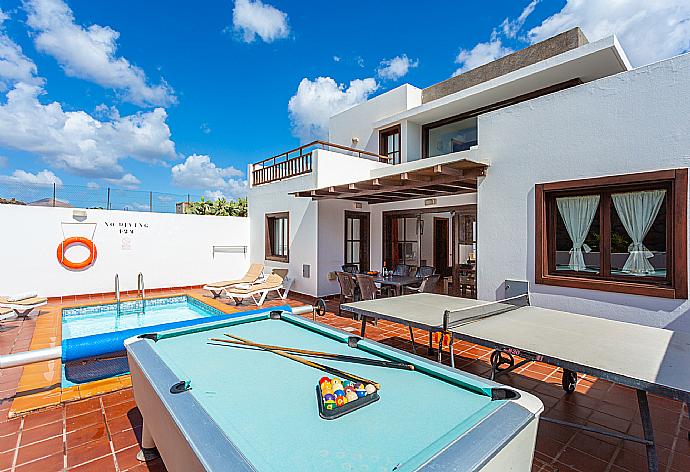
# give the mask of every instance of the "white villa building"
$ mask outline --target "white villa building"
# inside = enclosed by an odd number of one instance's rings
[[[402,263],[434,266],[451,287],[458,284],[460,270],[476,269],[476,298],[490,300],[501,298],[505,279],[528,280],[533,305],[677,330],[690,331],[690,307],[688,303],[687,172],[690,156],[690,58],[688,54],[633,69],[615,36],[590,43],[577,28],[425,89],[405,84],[331,117],[327,143],[311,144],[249,166],[250,260],[290,269],[294,291],[318,297],[340,293],[334,274],[345,263],[356,263],[360,270],[379,270]]]

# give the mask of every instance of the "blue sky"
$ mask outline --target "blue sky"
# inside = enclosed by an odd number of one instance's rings
[[[617,33],[634,65],[641,65],[687,51],[690,47],[690,2],[669,0],[650,6],[644,1],[549,1],[438,2],[388,1],[357,3],[271,0],[263,3],[255,0],[189,2],[175,1],[120,1],[2,0],[0,36],[0,183],[57,183],[214,195],[236,196],[245,193],[246,164],[297,146],[302,141],[322,136],[327,116],[406,82],[422,88],[579,24],[591,40]]]

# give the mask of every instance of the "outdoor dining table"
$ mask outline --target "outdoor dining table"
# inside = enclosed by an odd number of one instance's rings
[[[408,286],[417,285],[421,283],[422,279],[414,276],[407,276],[392,275],[384,277],[383,276],[375,277],[374,281],[379,284],[389,286],[393,288],[394,293],[395,297],[401,295],[403,287]]]

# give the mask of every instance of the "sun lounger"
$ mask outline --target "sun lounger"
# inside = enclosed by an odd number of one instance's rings
[[[233,299],[237,305],[240,305],[244,299],[251,298],[257,306],[262,306],[268,294],[272,291],[276,291],[282,300],[288,297],[290,288],[292,284],[292,280],[288,278],[284,278],[272,272],[263,282],[252,284],[238,284],[222,290],[222,295]]]
[[[202,288],[211,292],[214,298],[219,297],[225,289],[238,284],[251,284],[256,282],[261,276],[264,268],[263,264],[257,263],[253,263],[243,277],[239,279],[215,282],[207,284]]]
[[[16,317],[16,313],[12,309],[8,308],[4,308],[0,307],[0,322],[12,319]]]
[[[39,297],[34,296],[27,298],[16,300],[11,297],[4,296],[0,296],[0,308],[7,308],[13,310],[17,315],[26,317],[35,309],[47,304],[47,298]]]

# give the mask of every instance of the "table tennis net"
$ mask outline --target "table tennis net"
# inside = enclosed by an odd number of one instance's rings
[[[488,302],[480,305],[453,310],[447,310],[444,312],[443,329],[447,330],[471,323],[490,317],[496,316],[522,307],[529,306],[529,297],[527,293],[517,296],[493,302]]]

